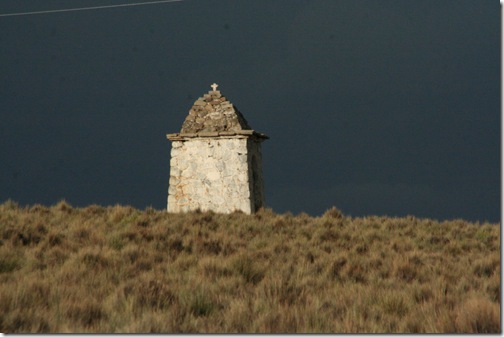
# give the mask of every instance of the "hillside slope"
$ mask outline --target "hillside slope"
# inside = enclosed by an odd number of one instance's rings
[[[152,209],[140,210],[123,206],[74,208],[63,201],[49,208],[38,205],[22,208],[10,200],[0,206],[0,331],[7,332],[330,332],[500,332],[500,225],[470,223],[460,220],[440,222],[412,217],[398,218],[376,217],[351,218],[332,208],[320,217],[275,213],[265,209],[254,215],[201,213],[170,214]]]

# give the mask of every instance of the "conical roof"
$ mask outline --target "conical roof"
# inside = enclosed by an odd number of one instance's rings
[[[264,134],[252,130],[246,120],[236,107],[223,96],[217,89],[218,85],[214,83],[211,91],[196,100],[182,126],[180,133],[167,134],[167,138],[172,141],[186,140],[194,138],[205,137],[215,137],[234,138],[253,137],[256,141],[261,141],[270,138]]]
[[[251,130],[246,120],[236,107],[223,96],[219,90],[217,90],[217,85],[213,83],[212,89],[206,94],[196,100],[182,126],[181,134],[189,133],[212,132],[232,131]]]

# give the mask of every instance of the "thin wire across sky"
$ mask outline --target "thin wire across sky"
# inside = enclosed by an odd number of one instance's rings
[[[186,0],[160,0],[158,1],[154,1],[133,3],[123,4],[110,5],[87,7],[74,8],[60,9],[49,10],[39,11],[23,12],[13,13],[3,13],[5,14],[0,13],[0,17],[18,16],[35,15],[47,14],[67,12],[80,11],[85,11],[106,9],[122,7],[126,7],[147,5],[151,5],[164,3],[179,2]]]

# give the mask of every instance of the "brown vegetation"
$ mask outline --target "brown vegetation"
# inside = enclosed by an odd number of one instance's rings
[[[254,215],[238,213],[227,215],[197,212],[185,214],[170,214],[150,208],[143,211],[123,206],[74,208],[63,201],[50,208],[37,205],[23,209],[10,200],[0,206],[0,332],[267,332],[369,332],[466,332],[471,333],[500,332],[500,225],[469,223],[461,220],[438,222],[430,219],[373,217],[351,218],[332,208],[319,218],[306,215],[277,214],[265,209]]]

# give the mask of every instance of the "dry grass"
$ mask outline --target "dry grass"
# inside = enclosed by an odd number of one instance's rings
[[[436,333],[441,332],[500,333],[500,225],[469,223],[461,220],[438,222],[430,219],[373,217],[350,218],[333,207],[320,217],[274,213],[266,208],[255,215],[202,213],[170,214],[150,208],[143,211],[124,206],[75,208],[63,201],[49,208],[37,205],[23,209],[10,200],[0,206],[0,332],[135,332],[254,332],[277,333],[308,332],[371,332]]]

